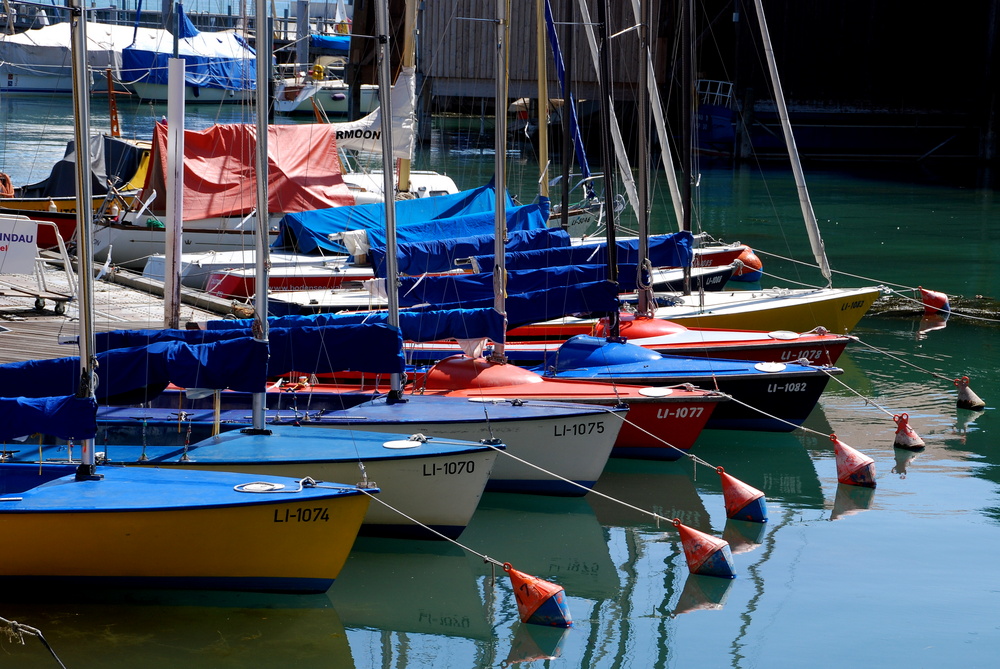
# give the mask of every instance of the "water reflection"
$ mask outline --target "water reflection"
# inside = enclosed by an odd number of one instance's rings
[[[722,609],[734,582],[732,579],[725,579],[695,574],[689,574],[673,611],[674,616],[697,611]]]
[[[830,520],[835,520],[862,512],[870,509],[875,492],[875,488],[870,488],[839,483],[837,489],[831,513]]]
[[[522,663],[551,660],[558,659],[570,630],[563,628],[556,628],[525,624],[521,623],[517,628],[506,660],[500,663],[500,667],[506,667]]]
[[[758,548],[762,543],[767,530],[767,524],[731,519],[727,519],[723,532],[722,538],[729,543],[733,555],[750,552]]]
[[[0,616],[39,629],[62,663],[73,669],[166,669],[184,666],[190,669],[265,666],[322,666],[351,668],[355,665],[343,623],[327,595],[270,595],[246,593],[180,593],[129,591],[77,591],[71,594],[31,592],[30,599],[12,602],[6,592],[0,607]],[[52,656],[37,639],[26,638],[23,646],[0,634],[0,652],[5,658],[1,664],[22,669],[50,669],[56,665]]]

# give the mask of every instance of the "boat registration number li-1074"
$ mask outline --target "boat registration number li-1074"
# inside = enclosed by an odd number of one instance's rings
[[[475,470],[475,461],[463,461],[439,463],[432,464],[428,463],[423,465],[423,476],[452,475],[457,475],[473,473]]]
[[[595,434],[602,434],[605,430],[605,426],[603,422],[596,421],[583,423],[557,425],[553,427],[555,437],[572,436],[583,436]]]
[[[314,508],[298,508],[293,511],[286,508],[282,515],[280,510],[275,508],[273,522],[278,523],[299,522],[303,523],[316,522],[328,522],[330,518],[327,507],[316,507]]]

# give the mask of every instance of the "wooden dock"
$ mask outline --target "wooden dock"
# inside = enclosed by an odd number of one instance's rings
[[[56,313],[56,302],[46,298],[41,309],[37,308],[38,279],[30,275],[1,275],[0,281],[5,287],[0,293],[0,363],[73,356],[79,353],[74,341],[79,331],[78,302],[75,297],[65,302],[64,313]],[[95,328],[99,331],[126,329],[162,329],[164,324],[163,282],[150,280],[132,272],[118,271],[95,282]],[[201,322],[220,318],[233,312],[233,302],[185,289],[182,293],[182,306],[179,315],[182,328],[186,322]],[[70,282],[60,263],[46,264],[44,272],[45,285],[50,293],[71,295]]]

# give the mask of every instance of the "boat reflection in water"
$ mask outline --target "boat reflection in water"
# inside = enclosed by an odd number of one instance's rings
[[[321,666],[349,669],[356,667],[343,623],[327,594],[304,595],[204,592],[88,591],[32,593],[32,600],[10,601],[5,593],[0,616],[38,629],[64,666],[80,669],[165,669],[183,666],[187,668]],[[58,664],[40,641],[25,636],[24,643],[0,643],[3,665],[25,669],[50,669]]]
[[[406,633],[457,636],[480,640],[489,639],[492,635],[485,607],[476,582],[477,575],[462,549],[450,543],[406,540],[370,537],[360,537],[343,569],[343,577],[328,594],[347,627],[376,628],[396,634]]]

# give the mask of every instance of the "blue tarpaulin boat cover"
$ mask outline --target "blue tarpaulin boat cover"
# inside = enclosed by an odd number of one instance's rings
[[[486,273],[417,277],[400,277],[399,300],[402,306],[455,304],[465,306],[485,300],[492,300],[494,295],[493,275]],[[519,270],[508,272],[506,291],[509,298],[518,294],[550,291],[554,299],[563,299],[579,285],[607,279],[607,267],[603,265],[581,265],[575,266],[542,268],[531,270]],[[636,265],[620,265],[619,284],[611,284],[617,292],[629,292],[635,289]]]
[[[574,265],[595,265],[607,262],[607,243],[597,243],[579,245],[566,248],[509,253],[505,255],[505,265],[508,270],[525,270],[535,268]],[[653,267],[681,267],[690,265],[693,257],[693,235],[689,232],[686,231],[663,235],[652,235],[649,240],[649,259]],[[639,264],[637,238],[617,241],[618,263]],[[481,272],[492,272],[495,258],[492,253],[473,257],[474,266]]]
[[[5,441],[37,433],[42,433],[64,439],[93,439],[97,433],[97,404],[93,398],[80,398],[70,395],[64,396],[29,398],[24,397],[10,398],[0,398],[0,439]]]
[[[180,28],[178,43],[178,54],[185,62],[185,82],[186,86],[238,91],[249,91],[256,89],[256,53],[239,33],[232,31],[204,33],[198,31],[183,12],[183,6],[178,3],[176,7]],[[163,39],[154,45],[132,44],[122,50],[121,77],[123,81],[168,85],[168,60],[173,57],[173,39]]]
[[[267,378],[267,345],[261,342],[244,337],[225,342],[192,345],[179,341],[165,341],[104,351],[97,355],[97,400],[102,403],[116,401],[134,392],[157,394],[170,383],[185,387],[241,390],[247,392],[263,392]],[[0,365],[0,387],[17,389],[22,396],[35,398],[74,394],[79,384],[79,357],[27,361]]]
[[[504,318],[488,304],[476,309],[453,308],[444,310],[433,308],[405,310],[399,313],[400,330],[402,337],[409,341],[434,341],[446,339],[464,339],[486,337],[498,341],[504,334]],[[342,327],[354,324],[375,325],[388,323],[388,312],[369,312],[302,315],[292,315],[268,319],[273,332],[279,329],[308,326],[321,327]],[[239,331],[250,327],[251,320],[220,320],[207,322],[208,331]],[[376,371],[368,369],[354,368],[360,371]],[[370,345],[375,341],[368,337]]]
[[[382,323],[369,323],[319,327],[269,327],[268,343],[257,342],[269,355],[266,362],[261,361],[259,370],[264,378],[277,376],[293,370],[311,373],[323,373],[341,371],[361,371],[375,373],[403,372],[402,337],[398,330]],[[181,330],[177,329],[126,331],[118,331],[98,334],[95,339],[98,350],[114,349],[112,353],[122,347],[153,347],[170,343],[182,343],[187,346],[209,346],[249,338],[251,321],[222,321],[235,327],[218,327],[205,330]],[[186,387],[212,388],[227,387],[239,390],[231,385],[208,385],[203,378],[198,384],[173,383]],[[223,367],[223,375],[216,382],[224,383],[225,371]],[[262,390],[263,385],[250,391]],[[235,359],[230,364],[239,365]]]
[[[278,237],[272,245],[273,249],[309,253],[325,252],[345,255],[349,250],[339,241],[329,239],[329,235],[355,230],[385,229],[385,203],[371,203],[345,207],[337,207],[287,214],[280,220]],[[479,188],[448,195],[402,200],[396,203],[397,229],[402,230],[412,223],[479,212],[493,212],[495,207],[495,193],[492,183]],[[399,232],[398,241],[410,241],[404,232]],[[508,207],[513,205],[508,195]]]
[[[326,49],[338,54],[349,55],[351,35],[321,35],[315,34],[310,36],[310,47],[314,49]]]
[[[494,243],[494,212],[438,220],[406,227],[406,236],[414,240],[397,244],[398,271],[403,274],[416,275],[435,272],[446,272],[457,268],[455,260],[492,251]],[[548,200],[542,205],[528,205],[508,210],[508,239],[506,246],[509,252],[570,246],[569,234],[560,229],[547,228]],[[386,252],[384,236],[368,230],[371,260],[376,276],[385,278],[386,273],[385,260]],[[488,233],[460,237],[458,231],[472,226],[488,229]]]

